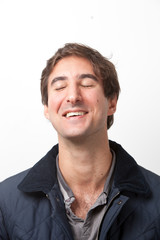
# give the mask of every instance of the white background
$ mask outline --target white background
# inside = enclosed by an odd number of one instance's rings
[[[160,132],[160,83],[160,0],[56,0],[0,0],[0,180],[26,169],[35,164],[57,141],[56,133],[48,121],[44,118],[39,87],[41,71],[45,66],[46,60],[52,56],[56,50],[67,42],[77,42],[89,45],[98,50],[115,64],[118,74],[121,87],[121,92],[114,125],[109,131],[109,135],[110,139],[117,141],[134,157],[139,164],[159,174],[160,174],[160,146],[159,142]]]

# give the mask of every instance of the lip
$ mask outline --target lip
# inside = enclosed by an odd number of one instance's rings
[[[75,110],[71,109],[66,111],[61,115],[64,117],[66,117],[67,113],[74,112],[84,112],[86,116],[86,114],[89,112],[87,111],[83,109],[84,110],[80,109],[73,109]],[[84,115],[83,114],[83,116],[84,116]]]

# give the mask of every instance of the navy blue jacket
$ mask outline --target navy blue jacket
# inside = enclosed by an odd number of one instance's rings
[[[73,240],[72,233],[65,212],[65,208],[62,195],[59,188],[57,180],[55,159],[58,152],[58,145],[56,145],[32,168],[8,179],[0,184],[0,240],[9,240],[7,239],[17,240]],[[110,141],[110,145],[116,154],[116,162],[113,185],[109,194],[107,205],[108,209],[105,215],[99,230],[99,240],[160,240],[160,177],[153,173],[137,165],[133,158],[118,144]]]

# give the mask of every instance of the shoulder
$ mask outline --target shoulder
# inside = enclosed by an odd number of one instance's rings
[[[145,203],[146,203],[145,207],[145,211],[149,213],[150,213],[151,218],[152,220],[152,216],[153,217],[160,220],[160,176],[140,166],[140,169],[142,173],[143,174],[146,181],[147,182],[150,189],[150,196],[146,199]],[[144,201],[143,202],[144,204]]]
[[[153,219],[152,226],[156,229],[156,233],[159,237],[160,235],[160,224],[159,226],[160,220],[160,176],[151,171],[146,169],[142,167],[140,167],[141,170],[149,186],[151,191],[151,195],[147,202],[147,203],[145,206],[145,214],[150,213],[150,220]]]
[[[7,179],[0,183],[0,225],[4,225],[8,233],[12,234],[12,231],[14,227],[22,228],[23,229],[25,224],[30,221],[31,221],[31,217],[34,206],[34,205],[36,201],[34,196],[30,196],[30,195],[24,192],[19,190],[18,187],[19,183],[21,182],[28,172],[30,170],[26,170],[26,171],[20,173]]]
[[[21,195],[21,199],[23,194],[17,187],[18,185],[26,175],[27,174],[29,170],[26,170],[22,172],[13,176],[8,178],[2,182],[0,184],[0,207],[2,212],[4,208],[5,209],[9,209],[11,206],[12,210],[16,205],[19,198]]]
[[[158,189],[156,190],[160,193],[159,189],[160,185],[160,176],[149,170],[144,168],[141,166],[139,166],[142,173],[149,185],[151,189],[152,191],[152,189],[154,190]]]
[[[28,173],[30,169],[29,169],[27,170],[26,170],[15,175],[8,178],[1,182],[0,183],[0,194],[3,194],[11,192],[16,190],[17,188],[17,186],[27,174]]]

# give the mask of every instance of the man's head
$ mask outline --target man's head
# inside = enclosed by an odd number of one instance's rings
[[[115,97],[116,96],[118,100],[118,98],[120,90],[120,88],[116,71],[114,66],[108,59],[104,57],[97,51],[96,50],[84,45],[73,43],[68,43],[62,48],[58,49],[54,56],[49,59],[46,66],[42,72],[41,81],[41,88],[42,102],[44,105],[48,105],[48,79],[56,64],[62,59],[66,57],[73,56],[81,57],[87,59],[91,63],[94,72],[97,77],[102,79],[104,91],[104,94],[106,98],[111,99]],[[113,123],[113,115],[109,116],[108,115],[107,124],[108,130]]]

